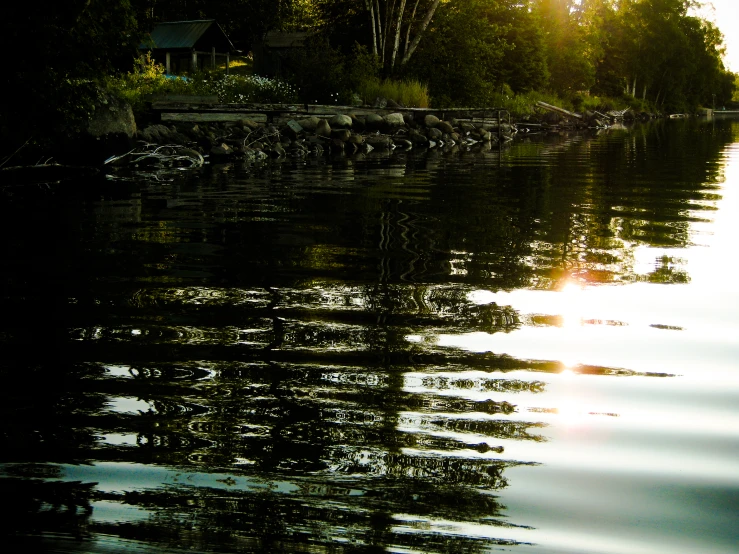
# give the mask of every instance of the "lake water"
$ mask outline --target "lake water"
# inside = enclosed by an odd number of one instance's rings
[[[671,120],[595,134],[520,137],[506,150],[418,151],[357,157],[274,161],[261,166],[209,166],[198,172],[129,176],[91,182],[0,188],[1,282],[0,488],[7,510],[0,523],[7,545],[59,552],[478,552],[623,554],[739,552],[739,288],[737,281],[737,224],[739,220],[739,120]]]

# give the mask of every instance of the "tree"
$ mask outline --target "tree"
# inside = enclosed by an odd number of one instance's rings
[[[557,93],[571,93],[579,91],[589,90],[595,81],[595,67],[593,61],[593,54],[586,39],[585,30],[581,23],[583,13],[581,4],[574,0],[535,0],[534,8],[544,29],[544,41],[546,48],[547,63],[550,74],[550,88]]]
[[[439,5],[440,0],[382,0],[364,0],[365,8],[368,14],[372,36],[372,51],[391,72],[395,69],[402,41],[403,47],[399,65],[405,65],[415,52]]]
[[[98,93],[96,81],[111,72],[131,69],[141,39],[134,10],[129,0],[70,0],[63,3],[44,4],[29,2],[16,2],[6,6],[6,14],[0,21],[0,43],[4,52],[13,52],[13,62],[4,70],[1,79],[5,96],[0,116],[3,138],[12,143],[17,129],[22,129],[30,135],[46,134],[55,127],[68,126],[86,120]]]
[[[505,57],[514,47],[506,40],[513,21],[510,15],[511,2],[492,2],[488,0],[468,0],[464,2],[450,2],[442,4],[414,60],[409,64],[408,71],[421,80],[428,83],[435,105],[483,106],[492,104],[495,93],[503,83]]]

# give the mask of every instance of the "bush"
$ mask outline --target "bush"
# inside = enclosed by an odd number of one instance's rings
[[[129,103],[138,119],[146,112],[148,102],[152,97],[170,94],[185,95],[217,95],[220,103],[279,102],[293,102],[297,95],[293,87],[283,81],[250,75],[226,75],[210,72],[196,74],[190,78],[165,76],[163,66],[156,64],[147,53],[135,60],[133,71],[117,77],[110,77],[107,81],[107,88]]]
[[[387,79],[381,80],[375,77],[365,79],[359,84],[356,91],[365,104],[372,104],[377,97],[391,99],[397,103],[405,107],[427,108],[430,104],[428,88],[425,84],[413,79],[397,80]]]
[[[207,73],[193,76],[188,82],[187,88],[193,95],[217,95],[220,103],[267,103],[274,102],[278,103],[293,102],[297,99],[297,93],[293,86],[281,80],[253,75],[216,75]]]

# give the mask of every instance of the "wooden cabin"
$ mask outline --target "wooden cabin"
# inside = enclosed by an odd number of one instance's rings
[[[151,51],[153,60],[165,66],[167,75],[195,72],[211,67],[215,68],[218,61],[225,60],[227,73],[230,60],[230,54],[235,50],[229,38],[215,20],[205,20],[177,21],[159,23],[151,32],[148,38],[139,48],[143,51]]]

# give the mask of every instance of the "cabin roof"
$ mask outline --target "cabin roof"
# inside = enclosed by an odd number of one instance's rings
[[[158,49],[184,49],[208,46],[216,46],[221,50],[225,49],[234,50],[233,45],[216,21],[212,19],[208,20],[197,20],[166,22],[159,23],[150,34],[150,38],[140,47]],[[212,44],[205,45],[198,43],[203,39],[208,39]]]

